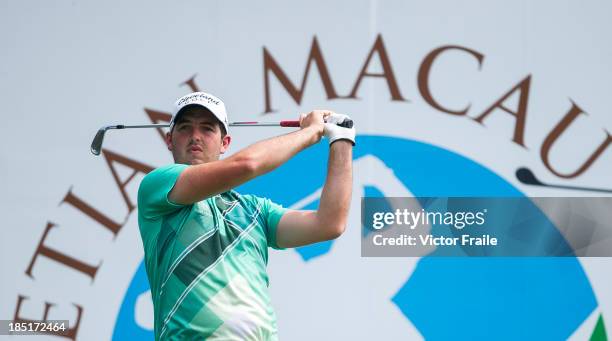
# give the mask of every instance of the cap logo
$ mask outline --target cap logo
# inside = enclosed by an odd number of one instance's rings
[[[202,93],[197,93],[181,98],[180,100],[177,104],[178,107],[185,105],[195,102],[202,102],[204,101],[208,103],[208,104],[212,103],[216,105],[219,105],[220,101],[219,100]]]

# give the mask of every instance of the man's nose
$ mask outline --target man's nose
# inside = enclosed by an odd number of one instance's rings
[[[193,129],[191,132],[190,140],[200,142],[202,141],[202,133],[197,129]]]

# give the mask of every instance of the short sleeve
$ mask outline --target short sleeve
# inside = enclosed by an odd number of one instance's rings
[[[168,195],[174,186],[181,173],[189,165],[179,164],[174,164],[157,168],[145,176],[140,185],[138,192],[138,204],[139,214],[146,219],[153,219],[168,214],[185,206],[171,202],[168,198]]]
[[[264,200],[263,206],[265,210],[266,214],[266,234],[268,246],[269,246],[275,249],[282,249],[277,244],[276,235],[278,224],[281,218],[287,210],[287,209],[278,204],[275,203],[268,199],[261,199]]]

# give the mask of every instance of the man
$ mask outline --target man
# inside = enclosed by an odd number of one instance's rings
[[[269,298],[266,268],[269,247],[280,249],[299,246],[336,238],[344,232],[350,203],[352,179],[352,150],[356,130],[338,126],[347,116],[319,110],[300,116],[300,130],[256,143],[222,160],[219,156],[227,151],[231,141],[225,107],[220,98],[198,91],[179,99],[166,139],[168,149],[172,152],[175,164],[157,168],[144,178],[138,191],[139,225],[145,253],[145,262],[154,305],[155,339],[262,340],[277,340],[276,318]],[[240,194],[231,189],[278,167],[300,151],[318,142],[324,135],[329,138],[330,146],[327,177],[321,196],[319,209],[315,211],[287,210],[265,198]],[[296,174],[296,178],[309,176],[306,169],[303,174]]]

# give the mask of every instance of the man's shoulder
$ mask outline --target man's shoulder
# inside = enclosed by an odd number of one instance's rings
[[[171,163],[173,164],[169,164],[161,166],[157,168],[146,174],[144,178],[148,178],[155,177],[161,175],[166,174],[170,172],[174,172],[178,171],[179,173],[189,165],[183,164]]]
[[[180,174],[188,165],[182,164],[169,164],[157,168],[146,174],[140,184],[140,187],[155,184],[160,181],[175,180]]]
[[[158,211],[171,211],[180,206],[168,201],[167,195],[173,187],[180,174],[188,165],[180,164],[170,164],[155,169],[147,174],[143,179],[139,185],[137,198],[138,198],[139,215],[149,217],[157,215]]]

